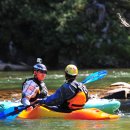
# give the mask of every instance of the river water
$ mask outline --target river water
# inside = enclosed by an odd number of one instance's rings
[[[35,120],[22,120],[16,119],[16,120],[12,122],[8,122],[2,121],[0,123],[0,130],[33,130],[116,130],[114,129],[123,130],[129,130],[130,128],[130,117],[127,115],[125,116],[115,120],[104,120],[100,121],[86,120],[67,120],[54,118]]]
[[[33,120],[17,119],[13,121],[10,121],[0,120],[0,130],[29,130],[27,129],[34,130],[116,130],[114,129],[123,130],[129,130],[130,128],[130,100],[121,100],[122,108],[121,106],[120,112],[117,112],[122,116],[118,119],[110,120],[92,121],[94,120],[66,120],[58,118],[49,118]],[[130,77],[130,69],[119,69],[113,70],[115,69],[112,69],[108,70],[108,75],[103,79],[99,81],[89,84],[88,85],[89,88],[93,87],[93,86],[97,88],[98,87],[104,88],[104,86],[108,86],[113,83],[116,82],[127,82],[128,84]],[[17,72],[1,72],[0,75],[0,83],[1,86],[11,84],[13,84],[9,86],[11,87],[15,85],[20,85],[20,84],[25,77],[28,77],[29,73],[31,76],[30,72],[21,72],[20,74]],[[50,85],[49,81],[51,81],[51,83],[53,83],[52,87],[59,86],[63,81],[64,77],[62,73],[63,72],[57,72],[59,73],[53,72],[49,74],[48,73],[48,77],[46,81],[47,84]],[[84,79],[87,74],[93,72],[98,71],[96,70],[89,70],[85,71],[85,70],[80,72],[79,79],[77,80],[81,80]],[[3,75],[4,73],[5,77],[1,75]],[[58,81],[59,79],[59,83]],[[4,83],[5,81],[5,85]]]

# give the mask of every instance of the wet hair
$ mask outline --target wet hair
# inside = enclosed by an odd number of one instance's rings
[[[74,76],[70,75],[65,72],[65,76],[66,80],[71,81],[75,80],[75,79],[77,75]]]

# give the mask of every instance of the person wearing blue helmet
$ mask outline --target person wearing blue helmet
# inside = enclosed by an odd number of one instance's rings
[[[38,63],[34,65],[33,68],[34,72],[33,70],[34,77],[26,79],[23,83],[22,86],[22,96],[21,103],[25,106],[31,105],[32,104],[38,99],[44,98],[48,96],[48,90],[44,82],[43,81],[45,78],[47,73],[47,69],[45,65],[41,63]]]

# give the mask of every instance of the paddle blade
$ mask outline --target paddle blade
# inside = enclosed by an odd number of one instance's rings
[[[0,119],[12,119],[16,118],[19,113],[26,108],[26,107],[22,105],[20,106],[15,107],[17,106],[13,107],[11,107],[7,109],[0,113]]]
[[[4,119],[11,120],[15,119],[19,114],[19,113],[28,108],[31,106],[33,107],[37,104],[39,104],[38,100],[36,103],[35,101],[35,103],[28,106],[21,105],[19,106],[14,106],[7,109],[0,113],[0,119]]]
[[[101,79],[105,76],[107,75],[107,71],[106,70],[102,70],[91,74],[85,78],[82,82],[84,84],[96,81],[97,80]]]

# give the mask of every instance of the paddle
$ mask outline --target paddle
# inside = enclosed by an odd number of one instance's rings
[[[105,76],[107,75],[107,71],[105,70],[100,70],[102,71],[95,72],[86,77],[82,82],[84,84],[96,81],[97,80],[101,79]]]
[[[16,106],[18,107],[14,106],[16,107],[11,107],[7,109],[0,113],[0,119],[8,119],[12,120],[16,118],[20,112],[26,109],[31,106],[33,106],[38,103],[33,103],[35,104],[25,107],[24,105]],[[85,78],[82,82],[84,84],[88,83],[93,82],[102,78],[106,75],[107,75],[107,71],[106,70],[102,70],[91,74]]]
[[[12,107],[9,108],[0,113],[0,119],[12,120],[16,118],[17,117],[19,113],[28,108],[31,106],[33,106],[39,103],[37,103],[37,102],[33,104],[25,107],[24,105],[23,105]]]

